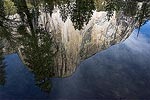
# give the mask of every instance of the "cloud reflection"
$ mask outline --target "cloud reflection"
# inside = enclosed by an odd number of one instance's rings
[[[138,37],[137,36],[137,30],[134,30],[134,31],[128,39],[122,43],[113,46],[108,49],[101,52],[86,60],[78,67],[76,71],[71,77],[63,79],[53,79],[54,86],[51,92],[51,98],[76,98],[85,99],[85,98],[89,99],[112,98],[122,98],[131,99],[150,98],[150,86],[147,84],[150,84],[150,76],[149,71],[150,73],[150,66],[149,68],[150,63],[149,60],[150,54],[149,50],[150,50],[149,36],[150,30],[148,27],[150,26],[150,22],[146,22],[148,23],[141,27],[140,33]]]

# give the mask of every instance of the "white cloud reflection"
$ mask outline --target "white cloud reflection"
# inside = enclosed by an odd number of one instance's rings
[[[150,22],[148,22],[148,23],[141,27],[141,29],[138,38],[137,35],[137,30],[134,30],[134,31],[129,38],[122,43],[113,46],[97,54],[81,63],[74,74],[71,77],[63,79],[53,79],[53,88],[51,92],[51,98],[76,98],[83,99],[88,98],[86,99],[92,98],[90,99],[101,98],[123,98],[121,97],[128,99],[134,98],[135,99],[146,98],[150,98],[150,86],[147,84],[150,84],[150,63],[149,59],[150,55],[150,31],[149,26],[150,28]]]

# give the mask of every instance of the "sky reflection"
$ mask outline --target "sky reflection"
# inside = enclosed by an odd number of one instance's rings
[[[129,38],[122,43],[113,46],[108,49],[98,53],[92,57],[82,62],[73,75],[67,78],[56,78],[52,79],[53,86],[50,94],[46,94],[37,87],[34,84],[33,74],[28,71],[22,63],[19,58],[17,54],[6,56],[7,68],[6,67],[7,78],[7,82],[4,87],[0,88],[0,99],[55,99],[88,99],[113,98],[140,99],[144,98],[149,99],[150,97],[150,85],[149,87],[150,81],[150,69],[149,65],[150,65],[149,59],[150,55],[150,43],[146,40],[149,40],[149,36],[150,31],[149,26],[150,26],[150,22],[146,22],[148,23],[142,26],[140,32],[139,37],[137,37],[137,30],[134,31]]]

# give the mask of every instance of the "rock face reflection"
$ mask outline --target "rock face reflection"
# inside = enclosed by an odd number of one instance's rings
[[[132,18],[122,15],[122,13],[118,14],[119,15],[115,14],[114,15],[108,22],[107,17],[107,12],[102,11],[98,12],[94,11],[90,21],[80,30],[74,28],[74,21],[73,23],[69,17],[65,22],[58,16],[60,16],[59,9],[58,10],[56,9],[52,16],[48,16],[47,14],[43,13],[40,17],[40,24],[45,25],[46,25],[46,29],[50,31],[53,36],[54,41],[53,41],[56,45],[57,43],[58,51],[57,56],[55,56],[55,61],[54,59],[57,68],[56,72],[58,76],[62,76],[71,74],[75,69],[77,65],[81,61],[91,56],[99,51],[103,50],[125,39],[129,36],[131,31],[132,31],[134,22]],[[43,21],[47,20],[46,21],[46,22]]]
[[[130,34],[133,29],[135,23],[133,17],[129,17],[125,16],[123,12],[117,12],[113,11],[113,14],[108,21],[108,13],[104,11],[97,12],[96,9],[103,10],[102,1],[99,5],[95,6],[98,1],[96,0],[43,0],[39,1],[35,0],[23,0],[19,1],[17,0],[13,0],[14,5],[17,9],[17,14],[12,15],[8,15],[9,20],[14,20],[16,21],[6,23],[11,30],[10,34],[14,37],[9,39],[13,41],[14,48],[13,52],[18,51],[23,61],[28,67],[35,75],[36,84],[47,91],[51,88],[50,82],[48,78],[56,76],[63,77],[70,75],[75,71],[76,67],[80,62],[89,57],[100,51],[105,49],[127,38]],[[102,6],[99,9],[98,6]],[[8,50],[7,53],[11,53]]]

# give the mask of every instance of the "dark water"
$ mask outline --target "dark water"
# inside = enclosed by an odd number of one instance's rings
[[[5,56],[5,61],[7,65],[5,69],[6,73],[6,83],[4,86],[0,86],[0,100],[24,100],[22,99],[31,100],[43,100],[47,99],[51,100],[55,99],[64,100],[84,100],[103,99],[101,98],[108,99],[120,98],[129,99],[150,99],[150,42],[150,22],[142,27],[140,33],[139,37],[137,37],[137,29],[132,34],[127,40],[122,43],[113,46],[106,50],[96,54],[96,55],[82,62],[73,75],[67,78],[56,78],[52,79],[53,86],[51,91],[49,94],[41,91],[34,83],[34,79],[33,75],[22,63],[17,54],[13,54]]]
[[[10,100],[8,99],[20,99],[18,100],[25,98],[23,99],[27,99],[31,98],[29,99],[40,98],[46,98],[46,96],[44,92],[41,92],[39,88],[35,86],[34,82],[34,78],[32,73],[24,66],[19,57],[17,54],[12,54],[10,55],[9,55],[5,57],[5,61],[7,65],[5,69],[6,73],[6,82],[4,86],[1,86],[0,91],[0,100],[6,99]]]

